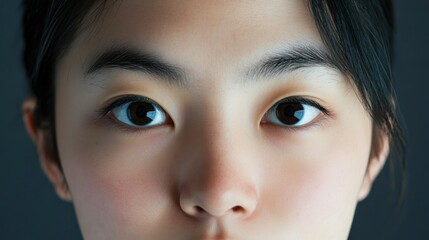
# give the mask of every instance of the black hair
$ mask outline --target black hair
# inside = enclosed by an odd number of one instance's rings
[[[55,123],[55,80],[56,64],[58,60],[67,50],[82,28],[82,22],[97,1],[83,0],[23,0],[24,10],[23,21],[24,45],[23,60],[29,85],[32,94],[37,100],[36,107],[33,115],[36,125],[40,128],[46,131],[47,135],[50,139],[50,145],[47,145],[47,149],[54,158],[53,159],[62,171],[62,166],[59,157],[56,138]],[[97,9],[101,12],[104,1],[101,1]]]
[[[398,166],[401,174],[402,184],[405,184],[406,163],[405,158],[405,140],[401,124],[399,120],[397,102],[392,82],[392,58],[393,32],[394,26],[391,0],[308,0],[309,7],[320,34],[331,56],[337,63],[341,71],[349,77],[360,95],[362,103],[372,118],[374,124],[372,149],[370,154],[380,154],[380,136],[384,133],[389,137],[391,153],[388,159],[392,167]],[[24,53],[24,60],[25,68],[31,90],[37,101],[37,105],[34,114],[37,126],[44,129],[50,133],[52,140],[52,148],[58,164],[61,169],[61,164],[58,155],[55,137],[55,116],[54,112],[55,100],[55,77],[56,63],[67,50],[81,29],[83,21],[90,13],[91,8],[100,13],[106,1],[52,0],[24,0],[24,13],[23,20],[25,46]]]
[[[392,71],[394,27],[393,8],[390,0],[346,0],[342,1],[332,0],[310,0],[310,9],[321,36],[331,55],[339,64],[340,70],[351,78],[359,93],[363,104],[371,116],[374,124],[373,131],[372,156],[380,154],[381,148],[381,135],[386,133],[390,141],[390,148],[389,163],[392,176],[396,173],[400,174],[401,184],[399,190],[400,198],[402,202],[405,192],[406,180],[406,161],[405,157],[406,143],[403,127],[399,118],[399,112],[393,81]]]

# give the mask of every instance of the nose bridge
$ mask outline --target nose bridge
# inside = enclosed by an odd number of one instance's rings
[[[244,136],[246,131],[242,112],[237,111],[237,109],[242,110],[235,100],[238,96],[229,96],[226,90],[213,89],[212,93],[210,98],[201,98],[197,107],[191,118],[188,121],[185,132],[189,138],[194,144],[193,149],[196,150],[197,148],[206,159],[219,159],[226,158],[236,153],[239,149],[237,146]],[[213,93],[214,92],[223,92],[221,93]]]
[[[243,126],[237,122],[233,122],[235,118],[233,108],[225,107],[221,109],[222,104],[218,104],[220,111],[216,111],[214,107],[206,107],[204,113],[195,124],[195,130],[189,135],[193,140],[193,144],[189,148],[191,152],[186,155],[191,157],[184,162],[188,162],[185,172],[181,179],[180,186],[180,204],[184,212],[194,217],[205,216],[220,217],[224,215],[247,215],[254,211],[257,200],[257,193],[250,163],[245,152],[249,150],[246,146],[246,140],[242,139],[245,131]]]

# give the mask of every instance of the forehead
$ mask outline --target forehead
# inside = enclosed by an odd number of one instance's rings
[[[274,1],[254,1],[234,0],[222,1],[200,0],[178,1],[174,0],[152,1],[128,1],[124,0],[108,4],[98,19],[84,34],[79,49],[86,55],[95,55],[114,45],[124,45],[147,49],[177,65],[182,66],[197,74],[210,72],[207,66],[218,66],[217,71],[253,61],[262,57],[270,52],[275,52],[288,46],[297,44],[301,45],[308,44],[321,47],[322,43],[313,19],[307,5],[307,1],[302,0]]]

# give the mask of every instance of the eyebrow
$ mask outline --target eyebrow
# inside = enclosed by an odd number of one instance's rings
[[[340,65],[332,58],[328,52],[314,46],[295,46],[269,56],[265,59],[258,63],[254,67],[250,68],[246,75],[248,78],[257,79],[264,79],[271,78],[276,76],[303,68],[322,67],[327,67],[333,69],[340,70]]]
[[[184,71],[178,67],[171,65],[156,55],[146,52],[142,50],[133,48],[120,46],[121,47],[112,47],[97,57],[90,66],[86,72],[86,76],[105,69],[112,69],[114,68],[123,69],[140,72],[155,76],[162,80],[164,80],[168,83],[174,85],[184,85]]]
[[[87,75],[106,69],[117,68],[140,72],[152,75],[169,84],[182,87],[187,86],[186,75],[184,70],[179,67],[165,61],[159,56],[146,52],[142,50],[128,47],[121,46],[119,47],[112,47],[97,57],[90,66],[86,72]],[[258,81],[258,79],[269,79],[279,75],[294,71],[303,68],[308,68],[322,66],[334,69],[340,69],[338,64],[333,60],[327,52],[316,47],[312,46],[295,46],[270,55],[249,68],[245,73],[246,81]]]

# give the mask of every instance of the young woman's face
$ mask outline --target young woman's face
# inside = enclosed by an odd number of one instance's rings
[[[347,239],[356,204],[369,190],[365,175],[371,148],[372,122],[347,78],[323,58],[324,46],[305,1],[196,1],[124,1],[107,6],[102,15],[78,36],[58,64],[56,75],[56,127],[59,155],[82,232],[85,239],[314,239]]]

